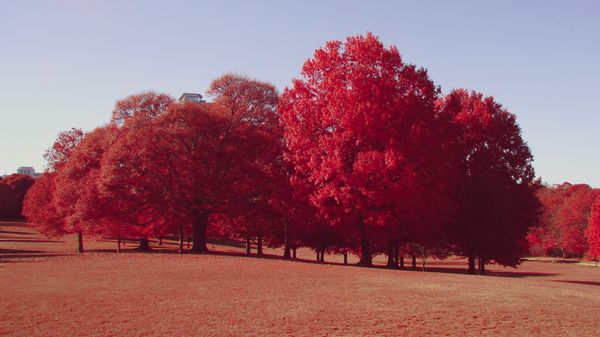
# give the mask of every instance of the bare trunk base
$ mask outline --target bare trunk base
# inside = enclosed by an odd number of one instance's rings
[[[246,256],[250,256],[251,254],[251,243],[250,238],[247,234],[246,238],[245,247]]]
[[[478,261],[478,271],[479,275],[485,275],[485,259],[479,258]]]
[[[151,251],[151,247],[150,247],[148,238],[141,238],[139,242],[139,246],[135,249],[138,251],[145,251],[143,252]]]
[[[370,250],[370,243],[368,239],[366,238],[364,234],[361,240],[361,258],[359,262],[358,263],[359,266],[371,267],[372,265],[372,258]]]
[[[184,227],[180,226],[178,232],[178,253],[183,255],[184,251],[183,247],[184,243],[184,237],[183,228]]]
[[[83,237],[82,231],[77,233],[78,241],[78,253],[80,254],[84,252]]]
[[[262,235],[258,235],[260,236],[257,236],[257,255],[258,257],[262,257],[263,255],[263,248]]]
[[[193,244],[191,250],[192,252],[199,253],[203,253],[208,252],[206,241],[206,232],[208,224],[209,213],[203,213],[198,215],[197,215],[192,224],[192,240]]]
[[[468,273],[472,275],[475,274],[476,274],[475,265],[475,259],[474,255],[469,255],[468,258]]]

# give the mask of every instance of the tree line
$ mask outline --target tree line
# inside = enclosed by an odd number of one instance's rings
[[[322,262],[326,253],[360,256],[360,265],[371,266],[373,255],[386,254],[389,268],[404,266],[404,257],[411,257],[415,267],[417,257],[458,255],[468,258],[469,273],[484,272],[486,262],[516,267],[528,249],[527,235],[541,218],[541,205],[537,195],[542,185],[535,177],[530,149],[522,138],[515,116],[490,96],[460,88],[444,95],[429,77],[426,69],[404,62],[395,46],[386,47],[371,33],[325,43],[304,63],[299,76],[280,94],[272,84],[237,74],[225,74],[212,82],[207,92],[212,99],[210,103],[178,102],[168,95],[151,92],[133,95],[117,102],[108,123],[87,133],[77,129],[62,132],[46,154],[50,169],[35,181],[25,200],[24,213],[32,226],[46,235],[79,234],[79,251],[83,251],[83,236],[118,238],[134,236],[140,238],[140,249],[148,248],[148,237],[178,236],[180,253],[184,251],[184,238],[192,236],[192,252],[207,252],[207,238],[226,237],[245,241],[248,255],[253,244],[261,256],[263,246],[283,247],[285,258],[294,258],[296,247],[311,247]]]
[[[600,217],[600,189],[595,189],[586,184],[571,184],[566,182],[559,185],[545,186],[537,191],[537,195],[542,205],[541,219],[537,225],[531,228],[527,236],[531,255],[542,255],[566,258],[572,257],[581,258],[587,254],[591,259],[597,260],[600,255],[598,239],[600,238]]]
[[[2,178],[0,176],[0,219],[20,219],[21,217],[23,201],[28,190],[34,183],[34,179],[28,175],[20,174],[12,174]]]

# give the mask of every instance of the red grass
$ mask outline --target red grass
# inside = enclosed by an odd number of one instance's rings
[[[493,276],[474,276],[455,273],[464,269],[463,261],[436,262],[433,269],[441,272],[402,271],[240,257],[235,256],[145,253],[126,252],[122,254],[95,252],[78,255],[71,253],[75,246],[71,237],[58,242],[35,242],[46,239],[17,224],[0,222],[0,335],[19,336],[105,336],[274,335],[315,336],[396,335],[562,335],[585,336],[600,335],[600,268],[568,264],[526,262],[518,270],[489,266]],[[92,249],[114,248],[114,243],[85,243]],[[308,251],[301,251],[303,257],[314,258]],[[231,252],[242,251],[237,248],[229,248]]]

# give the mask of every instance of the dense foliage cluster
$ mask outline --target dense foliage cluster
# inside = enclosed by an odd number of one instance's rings
[[[28,190],[34,183],[34,179],[28,175],[18,174],[13,174],[5,177],[4,179],[0,178],[0,219],[18,219],[21,217],[23,201]]]
[[[405,256],[412,257],[414,266],[417,257],[458,255],[469,257],[469,270],[474,273],[476,258],[481,272],[487,262],[516,266],[527,249],[526,233],[539,221],[539,183],[535,181],[530,150],[522,138],[515,117],[492,98],[461,89],[442,95],[425,70],[403,61],[396,47],[385,47],[375,36],[369,34],[328,43],[305,62],[300,77],[280,95],[272,84],[229,73],[213,81],[209,89],[210,103],[179,102],[164,94],[148,92],[128,97],[116,103],[110,123],[84,134],[76,128],[61,134],[46,156],[51,170],[38,179],[26,198],[24,213],[34,227],[50,236],[68,233],[97,237],[139,237],[142,250],[150,237],[179,236],[181,252],[184,238],[192,236],[192,251],[205,252],[207,239],[222,237],[246,241],[247,253],[254,244],[260,256],[263,246],[284,247],[285,257],[292,258],[298,246],[313,248],[322,262],[326,253],[357,254],[362,265],[371,265],[373,255],[387,254],[389,268],[403,265]]]
[[[581,257],[589,251],[591,258],[597,258],[598,254],[594,250],[595,226],[599,226],[594,222],[593,209],[594,202],[600,195],[600,189],[594,189],[585,184],[576,184],[564,183],[560,185],[546,186],[537,191],[537,195],[543,206],[539,224],[530,230],[527,237],[532,255],[546,255],[562,257]]]

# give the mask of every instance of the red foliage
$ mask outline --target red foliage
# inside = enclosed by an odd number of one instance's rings
[[[580,257],[584,254],[588,247],[585,235],[585,231],[588,226],[592,205],[594,201],[600,194],[600,189],[593,189],[589,186],[585,184],[574,184],[565,183],[558,185],[543,188],[537,193],[543,205],[543,213],[537,231],[544,234],[540,237],[545,254],[555,255],[565,257],[575,256]]]
[[[17,213],[18,206],[17,196],[14,190],[9,186],[0,181],[0,219],[5,219],[14,218]]]
[[[0,217],[17,219],[21,217],[23,201],[28,190],[34,184],[34,179],[28,175],[18,174],[13,174],[4,178],[0,183],[0,185],[4,186],[0,192],[0,198],[4,199],[3,205],[0,205]],[[5,188],[7,187],[11,190],[10,192]]]
[[[29,223],[29,226],[50,237],[55,236],[63,236],[66,232],[64,225],[64,218],[58,214],[54,197],[56,173],[46,172],[36,179],[35,183],[29,190],[25,198],[23,208],[23,213]]]
[[[118,125],[122,125],[129,119],[135,117],[138,119],[154,119],[163,113],[174,101],[172,97],[166,94],[160,94],[151,91],[129,96],[116,102],[115,106],[112,112],[111,123]]]
[[[452,92],[439,102],[440,108],[452,117],[459,131],[458,144],[462,160],[462,176],[459,195],[460,209],[459,217],[451,228],[450,234],[462,253],[472,259],[476,256],[485,261],[493,260],[504,265],[516,266],[527,247],[525,239],[528,228],[536,224],[539,204],[535,196],[534,173],[531,165],[532,156],[528,147],[522,139],[515,116],[506,110],[491,97],[485,97],[481,94],[460,89]]]
[[[115,140],[116,130],[113,126],[98,128],[86,134],[80,144],[73,150],[68,159],[57,173],[55,180],[56,188],[54,195],[55,204],[58,213],[64,220],[64,228],[66,232],[90,235],[99,235],[105,232],[105,226],[109,223],[112,213],[109,208],[111,201],[103,198],[99,191],[100,169],[103,155]]]
[[[595,201],[592,208],[591,212],[589,225],[586,231],[586,236],[588,240],[589,250],[589,254],[593,259],[597,261],[600,257],[600,196],[598,196]]]
[[[332,41],[315,51],[313,58],[305,62],[300,79],[294,80],[292,87],[286,89],[282,97],[280,108],[288,150],[287,159],[295,166],[294,179],[307,190],[311,201],[331,224],[347,231],[357,233],[361,239],[362,263],[368,266],[371,262],[371,245],[377,228],[389,227],[393,240],[415,230],[409,226],[422,225],[418,217],[436,209],[432,205],[444,195],[435,193],[437,188],[429,179],[436,176],[427,174],[436,170],[431,164],[443,141],[430,136],[435,130],[436,117],[434,107],[437,89],[429,79],[426,71],[404,63],[395,47],[387,48],[371,33],[364,36],[349,37],[346,42]],[[445,187],[444,181],[436,180],[440,186]],[[436,206],[443,209],[442,202]]]
[[[59,170],[66,161],[73,150],[81,141],[84,135],[83,131],[80,129],[73,128],[67,131],[63,131],[59,133],[57,138],[53,145],[43,154],[48,164],[48,171],[54,171]]]

